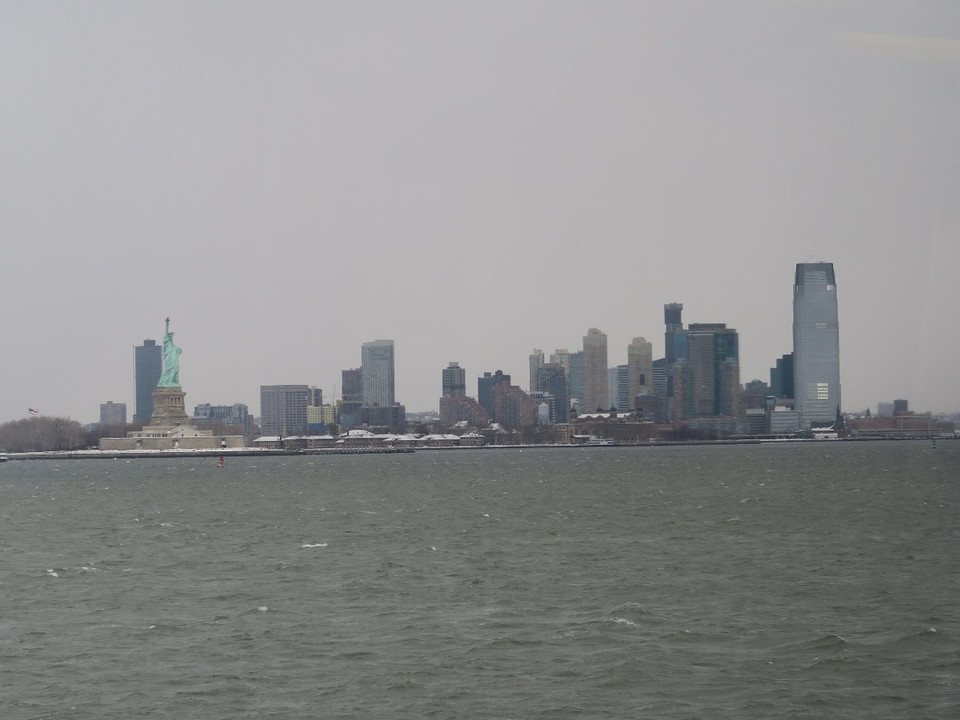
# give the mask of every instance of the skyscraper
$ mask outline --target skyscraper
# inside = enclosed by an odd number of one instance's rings
[[[162,349],[153,339],[145,339],[142,346],[135,346],[135,406],[134,423],[145,424],[150,422],[153,412],[153,393],[162,374]]]
[[[535,347],[529,357],[529,391],[533,392],[541,390],[537,385],[537,370],[544,365],[545,356],[543,350]]]
[[[466,397],[466,374],[464,368],[460,367],[458,362],[450,362],[447,368],[442,371],[442,397]]]
[[[361,357],[363,405],[369,407],[374,406],[389,407],[395,404],[394,349],[394,340],[376,340],[363,344]]]
[[[669,365],[686,358],[686,336],[683,326],[682,317],[683,303],[669,303],[664,305],[665,337],[665,359]]]
[[[342,387],[338,421],[343,430],[348,430],[358,425],[360,421],[360,412],[363,402],[363,396],[362,389],[363,385],[362,368],[355,368],[342,370],[341,381]]]
[[[652,344],[643,337],[637,337],[628,345],[627,354],[628,378],[628,409],[631,410],[637,407],[636,400],[639,395],[650,396],[654,395],[653,386],[653,367]]]
[[[569,419],[569,400],[565,370],[559,363],[545,363],[537,369],[537,385],[541,392],[545,392],[552,396],[553,400],[550,419],[552,423],[566,423]]]
[[[688,359],[685,365],[686,375],[684,401],[686,417],[738,416],[740,403],[739,360],[738,333],[722,323],[691,323],[687,331],[688,343]]]
[[[497,370],[495,373],[485,372],[483,376],[478,378],[478,391],[477,398],[478,402],[487,414],[490,419],[496,420],[495,411],[496,413],[494,394],[495,387],[501,384],[511,385],[511,376],[502,372],[502,370]]]
[[[583,389],[584,411],[590,413],[594,412],[598,409],[606,410],[610,405],[608,394],[607,337],[604,333],[595,328],[590,328],[587,334],[583,339]]]
[[[839,363],[839,331],[837,291],[833,263],[801,263],[796,265],[793,311],[793,361],[795,409],[798,413],[803,427],[833,424],[840,410],[841,398]]]
[[[584,354],[582,350],[566,354],[568,378],[568,390],[571,406],[575,406],[578,412],[582,413],[588,411],[584,404]],[[591,412],[595,411],[596,407],[589,411]]]

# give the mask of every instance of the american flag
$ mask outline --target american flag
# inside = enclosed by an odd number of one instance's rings
[[[41,414],[39,410],[34,408],[28,408],[28,411],[30,415],[37,415]]]

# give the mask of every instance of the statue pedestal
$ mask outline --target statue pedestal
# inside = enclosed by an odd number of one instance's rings
[[[150,426],[167,426],[190,425],[190,417],[186,414],[184,404],[185,392],[179,387],[157,387],[153,392],[154,409],[150,422]]]

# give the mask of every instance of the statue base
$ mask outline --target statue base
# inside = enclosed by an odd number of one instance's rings
[[[184,401],[185,393],[180,387],[157,387],[153,392],[154,409],[149,426],[191,426],[190,417],[186,414]]]

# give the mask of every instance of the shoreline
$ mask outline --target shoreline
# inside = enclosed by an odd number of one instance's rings
[[[922,442],[931,442],[931,438],[891,438],[861,437],[824,440],[808,438],[763,439],[755,438],[716,440],[669,441],[623,444],[614,443],[590,444],[555,444],[456,446],[386,447],[326,448],[304,449],[274,449],[249,447],[213,449],[123,450],[101,451],[97,450],[43,451],[0,453],[0,461],[35,460],[65,460],[168,459],[214,457],[278,457],[324,455],[360,455],[411,454],[418,451],[519,450],[549,449],[554,450],[579,449],[670,447],[753,445],[771,445],[801,443],[866,442],[901,442],[905,441]],[[953,440],[957,438],[947,436],[934,440]]]

